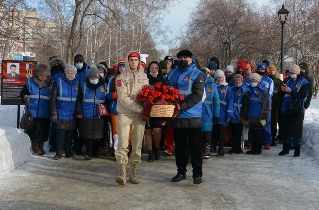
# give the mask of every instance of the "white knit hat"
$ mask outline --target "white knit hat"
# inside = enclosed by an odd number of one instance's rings
[[[223,71],[219,69],[217,70],[216,71],[214,77],[214,79],[216,79],[220,77],[224,77],[225,79],[225,75]]]
[[[261,76],[257,73],[251,73],[253,74],[249,75],[249,79],[251,80],[254,79],[260,83],[261,79]]]
[[[290,66],[289,69],[289,73],[300,74],[300,67],[298,65],[294,64]]]
[[[228,65],[227,67],[226,65],[225,72],[230,72],[234,73],[234,66],[230,65]]]

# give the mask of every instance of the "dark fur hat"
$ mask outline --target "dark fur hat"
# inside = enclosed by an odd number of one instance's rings
[[[51,75],[50,66],[47,64],[36,64],[34,71],[34,76],[49,76]]]

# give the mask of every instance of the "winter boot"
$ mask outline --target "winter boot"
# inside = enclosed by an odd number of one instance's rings
[[[223,157],[224,156],[224,152],[223,148],[218,148],[218,152],[216,156],[217,157]]]
[[[288,144],[283,144],[283,149],[278,155],[282,156],[288,154],[289,154],[289,149],[290,145]]]
[[[39,155],[42,156],[46,154],[43,148],[44,144],[45,143],[41,141],[37,141],[40,152]]]
[[[155,160],[159,160],[160,158],[159,148],[158,147],[156,148],[155,146],[154,151],[154,158]]]
[[[203,153],[203,158],[205,159],[209,159],[211,154],[210,149],[211,151],[211,145],[208,143],[204,145],[206,146],[202,149],[204,150]]]
[[[32,150],[36,155],[40,155],[41,153],[41,151],[38,144],[38,141],[34,140],[31,140],[31,146]]]
[[[300,157],[300,146],[294,146],[294,157]]]
[[[56,155],[52,158],[55,160],[61,160],[62,158],[62,152],[56,152]]]
[[[148,155],[148,162],[153,162],[154,158],[152,149],[151,151],[150,149],[148,152],[149,157]]]
[[[116,183],[118,183],[120,185],[126,185],[126,164],[122,163],[119,165],[119,170],[120,174],[116,179]]]
[[[130,169],[130,173],[129,178],[130,182],[134,184],[139,184],[140,182],[140,180],[136,175],[137,164],[139,163],[132,161]]]

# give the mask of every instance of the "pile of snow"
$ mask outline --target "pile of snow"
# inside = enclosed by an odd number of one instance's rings
[[[318,134],[319,132],[319,108],[318,110],[319,104],[319,99],[314,97],[311,101],[310,107],[306,110],[304,122],[303,129],[302,148],[301,146],[302,153],[307,155],[316,159],[319,159],[319,146],[318,142],[319,138]]]
[[[14,169],[21,164],[26,161],[31,157],[30,144],[30,140],[28,136],[22,130],[15,128],[3,126],[1,126],[0,129],[0,174],[10,171]]]

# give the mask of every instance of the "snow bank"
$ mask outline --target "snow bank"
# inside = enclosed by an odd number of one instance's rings
[[[14,169],[19,165],[26,161],[31,157],[30,144],[30,140],[28,136],[23,131],[16,128],[1,126],[0,129],[0,174],[10,171]]]
[[[305,114],[303,129],[302,145],[301,149],[303,154],[305,154],[316,159],[319,159],[319,108],[318,110],[319,104],[319,100],[318,98],[314,98],[311,100],[311,104]]]

